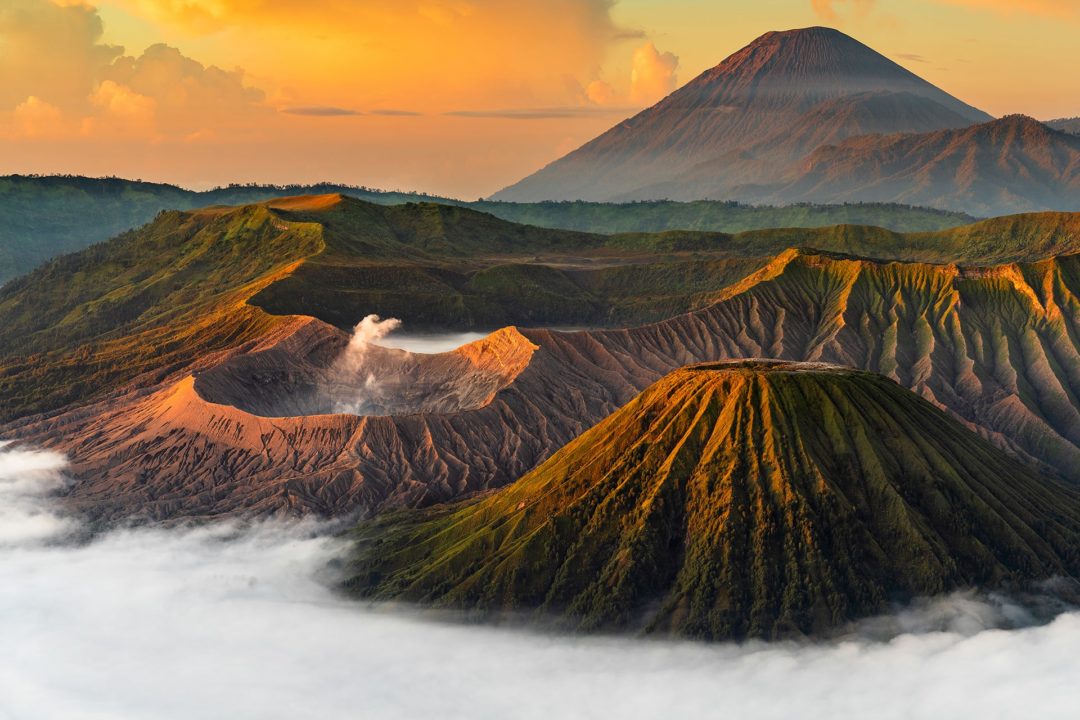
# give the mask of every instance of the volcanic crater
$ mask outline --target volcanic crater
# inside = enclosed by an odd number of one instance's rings
[[[434,413],[457,413],[481,408],[489,404],[496,393],[510,384],[528,364],[537,347],[511,326],[451,351],[433,354],[416,353],[369,343],[351,343],[347,333],[320,323],[319,332],[295,335],[265,350],[235,357],[196,376],[193,388],[207,402],[230,406],[260,417],[276,418],[341,414],[364,416],[403,416]]]

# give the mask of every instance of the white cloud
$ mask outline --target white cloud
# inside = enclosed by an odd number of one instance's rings
[[[64,4],[43,0],[7,0],[0,8],[0,134],[20,138],[39,138],[70,134],[155,139],[165,136],[184,137],[211,127],[244,127],[253,113],[266,111],[263,91],[245,85],[245,73],[206,66],[163,44],[153,45],[137,56],[124,56],[122,48],[101,43],[103,25],[95,7],[78,2]]]
[[[640,104],[652,104],[669,94],[677,87],[677,79],[678,57],[670,52],[660,52],[652,42],[648,42],[636,49],[632,57],[631,84],[630,98],[632,102]]]
[[[62,471],[66,464],[65,458],[55,453],[14,447],[8,443],[0,442],[0,560],[8,548],[60,537],[71,529],[71,523],[54,512],[47,495],[64,487],[65,481]]]

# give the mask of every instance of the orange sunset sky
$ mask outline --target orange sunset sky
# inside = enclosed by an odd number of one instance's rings
[[[126,176],[203,188],[230,182],[343,182],[472,198],[492,193],[563,154],[674,89],[766,31],[820,24],[838,27],[956,96],[995,115],[1022,112],[1043,119],[1080,115],[1080,0],[663,0],[134,0],[0,0],[0,173],[69,173]]]

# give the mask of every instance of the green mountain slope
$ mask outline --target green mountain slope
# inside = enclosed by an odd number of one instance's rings
[[[110,391],[145,371],[175,367],[257,336],[279,321],[272,317],[304,313],[346,329],[369,312],[402,318],[409,328],[492,328],[508,325],[628,325],[658,320],[711,304],[719,291],[765,265],[772,256],[794,245],[904,260],[992,262],[1080,251],[1080,215],[1045,214],[1000,219],[951,231],[905,235],[873,227],[843,226],[815,229],[762,230],[737,234],[680,232],[605,236],[516,225],[470,209],[426,203],[384,206],[333,195],[280,200],[264,204],[161,214],[153,223],[77,254],[59,258],[0,289],[0,419],[9,419]]]
[[[52,257],[81,249],[151,221],[162,210],[185,210],[214,205],[242,205],[295,195],[338,193],[377,204],[436,201],[441,204],[470,207],[510,221],[545,227],[599,233],[689,230],[733,232],[766,227],[816,227],[843,223],[877,225],[899,231],[940,230],[974,221],[970,216],[927,209],[885,205],[758,207],[719,202],[610,204],[592,203],[556,203],[522,204],[479,201],[471,203],[419,194],[328,184],[301,186],[234,185],[198,193],[170,185],[110,178],[0,176],[0,284],[29,271]]]
[[[428,510],[391,513],[360,525],[346,588],[365,598],[402,600],[489,615],[524,613],[575,630],[628,629],[715,639],[782,636],[823,631],[851,619],[884,610],[889,602],[971,586],[1016,589],[1042,579],[1080,570],[1080,494],[1007,456],[919,397],[878,375],[828,366],[781,362],[744,361],[694,366],[671,373],[508,488],[470,502]]]
[[[144,231],[122,235],[107,243],[53,261],[0,289],[0,416],[8,418],[84,399],[113,389],[144,372],[166,373],[172,368],[261,337],[281,321],[248,304],[247,300],[262,288],[288,273],[298,260],[323,249],[321,226],[286,221],[263,206],[250,206],[238,212],[166,213]]]

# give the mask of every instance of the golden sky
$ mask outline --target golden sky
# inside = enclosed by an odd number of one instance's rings
[[[993,114],[1021,112],[1045,119],[1080,114],[1080,0],[516,0],[0,0],[0,171],[128,176],[201,188],[229,182],[339,182],[418,190],[468,198],[489,194],[531,172],[655,101],[768,30],[824,24],[840,28],[949,92]]]

